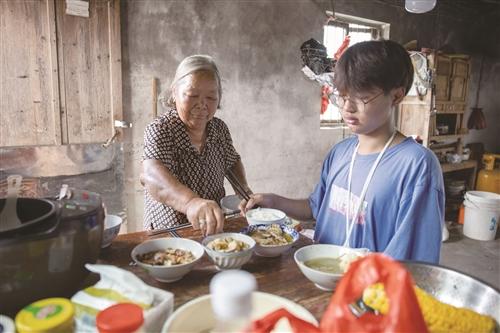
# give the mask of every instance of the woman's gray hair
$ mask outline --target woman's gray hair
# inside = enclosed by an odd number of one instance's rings
[[[222,95],[222,90],[220,76],[218,69],[212,57],[205,55],[192,55],[185,58],[178,66],[176,70],[175,76],[171,83],[170,88],[162,92],[159,99],[163,107],[168,108],[175,108],[175,104],[174,91],[179,82],[187,76],[198,71],[208,71],[213,74],[216,80],[218,88],[219,100],[218,108],[219,108]]]

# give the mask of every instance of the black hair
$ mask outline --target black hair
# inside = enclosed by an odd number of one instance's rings
[[[338,90],[342,92],[357,91],[366,91],[375,88],[379,88],[383,90],[385,94],[395,88],[404,87],[406,95],[412,86],[414,72],[412,63],[408,53],[399,43],[389,40],[379,40],[377,41],[367,41],[358,43],[346,49],[338,61],[335,67],[335,75],[334,82]]]

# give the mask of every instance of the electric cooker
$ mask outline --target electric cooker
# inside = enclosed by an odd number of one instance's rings
[[[70,297],[82,287],[82,283],[88,273],[84,266],[87,263],[96,263],[100,251],[104,220],[104,211],[100,195],[96,193],[64,186],[58,198],[18,198],[16,205],[17,218],[15,224],[4,217],[0,224],[0,313],[13,314],[32,302],[41,299],[51,297]],[[0,213],[6,205],[6,199],[0,199]]]

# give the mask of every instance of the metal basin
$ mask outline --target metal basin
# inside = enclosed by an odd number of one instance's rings
[[[484,282],[460,272],[442,266],[438,266],[425,263],[403,261],[402,262],[412,275],[415,282],[418,286],[442,302],[458,307],[463,307],[468,308],[482,314],[486,314],[492,316],[497,322],[497,326],[500,321],[500,291]]]

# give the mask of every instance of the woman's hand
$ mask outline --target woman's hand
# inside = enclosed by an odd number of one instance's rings
[[[250,196],[250,200],[247,202],[246,200],[242,200],[239,205],[239,209],[241,210],[241,215],[244,216],[247,211],[251,209],[255,206],[257,205],[261,207],[272,208],[274,204],[273,202],[274,194],[267,193],[265,194],[261,193],[259,194],[251,194]]]
[[[224,216],[222,211],[215,201],[203,199],[198,197],[190,200],[186,206],[186,215],[194,230],[201,230],[204,235],[208,235],[223,232]]]

